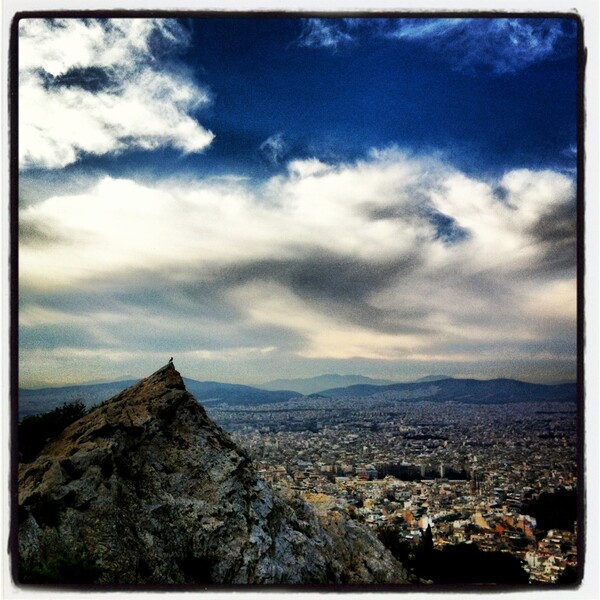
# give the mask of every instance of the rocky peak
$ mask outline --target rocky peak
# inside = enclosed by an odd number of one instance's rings
[[[198,402],[188,393],[178,371],[171,363],[124,391],[66,428],[58,438],[50,442],[34,462],[19,466],[19,577],[22,582],[135,584],[218,583],[400,583],[409,580],[405,571],[370,532],[338,513],[319,516],[292,492],[280,495],[260,479],[248,455],[232,441],[228,434],[212,422]]]

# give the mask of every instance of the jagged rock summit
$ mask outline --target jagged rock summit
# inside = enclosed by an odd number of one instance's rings
[[[124,584],[248,584],[401,583],[410,580],[405,570],[369,531],[336,511],[320,517],[294,493],[274,492],[258,475],[248,455],[232,441],[228,434],[212,422],[198,402],[187,392],[179,372],[170,363],[73,423],[47,445],[35,462],[19,465],[19,578],[21,582]]]

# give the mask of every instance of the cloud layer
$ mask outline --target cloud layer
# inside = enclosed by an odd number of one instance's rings
[[[351,163],[327,164],[316,159],[289,161],[287,172],[258,185],[238,180],[189,181],[149,186],[142,182],[105,177],[85,193],[56,196],[21,210],[20,289],[21,338],[24,354],[42,352],[91,358],[119,353],[178,352],[181,361],[252,360],[255,367],[275,356],[315,361],[358,360],[465,364],[466,372],[482,359],[507,364],[576,364],[576,319],[574,182],[555,171],[512,170],[494,183],[473,178],[437,160],[412,156],[393,148],[372,152],[368,158]]]
[[[146,19],[22,19],[19,34],[19,143],[22,190],[19,218],[19,328],[21,385],[145,373],[173,354],[189,376],[248,382],[337,371],[395,378],[403,373],[509,376],[541,380],[576,376],[576,210],[574,178],[554,170],[511,168],[493,180],[462,172],[443,158],[412,154],[393,145],[368,149],[388,141],[359,140],[361,159],[343,162],[340,141],[327,162],[316,149],[331,120],[327,112],[306,129],[308,141],[300,151],[293,113],[269,120],[242,102],[234,113],[224,90],[238,94],[241,80],[252,89],[253,79],[212,77],[223,101],[213,122],[231,139],[244,130],[255,158],[260,155],[278,176],[254,181],[230,173],[234,153],[208,176],[177,173],[177,159],[165,167],[153,150],[171,148],[185,154],[204,151],[215,137],[196,120],[212,99],[209,90],[192,79],[204,51],[221,60],[221,46],[205,45],[201,29],[186,30],[179,21]],[[302,32],[291,51],[304,61],[308,48],[338,52],[333,63],[367,47],[393,49],[394,60],[413,60],[418,71],[425,55],[431,75],[455,69],[481,75],[488,82],[572,51],[576,23],[567,19],[357,19],[302,19]],[[118,173],[138,173],[120,177],[96,170],[108,162],[82,159],[146,149]],[[312,96],[295,87],[299,110],[319,112],[320,86]],[[355,111],[376,109],[381,98],[360,81],[365,100]],[[227,142],[215,148],[215,155],[236,149]],[[313,80],[342,86],[342,80],[325,78]],[[290,96],[282,67],[281,87]],[[160,177],[174,164],[169,181]],[[222,68],[218,60],[206,73]]]
[[[560,57],[563,53],[565,41],[571,41],[576,35],[575,23],[559,19],[547,19],[496,18],[452,19],[399,19],[386,33],[393,38],[427,45],[449,60],[456,61],[457,68],[473,68],[482,67],[491,69],[495,74],[512,73],[540,61]]]
[[[184,73],[164,66],[169,54],[187,43],[186,31],[174,21],[147,19],[47,19],[25,19],[20,21],[19,38],[19,155],[21,168],[60,168],[75,162],[83,155],[103,155],[135,148],[149,150],[169,146],[188,153],[201,151],[210,144],[214,136],[195,120],[194,112],[209,102],[209,95]]]

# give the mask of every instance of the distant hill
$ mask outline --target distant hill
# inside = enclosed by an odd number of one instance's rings
[[[360,378],[371,382],[380,381],[358,376],[332,376],[326,375],[305,380],[296,380],[308,382],[306,389],[314,389],[318,386],[317,392],[302,391],[291,389],[270,390],[249,386],[216,382],[204,382],[183,378],[187,388],[202,404],[221,403],[233,405],[248,405],[284,402],[306,395],[317,394],[321,397],[373,397],[378,399],[452,401],[471,403],[497,403],[531,401],[558,400],[575,401],[577,384],[541,385],[506,379],[484,380],[450,378],[409,383],[394,383],[389,385],[366,383],[324,389],[316,384],[310,387],[310,382],[326,381],[328,377],[340,378],[344,381]],[[19,389],[19,403],[18,412],[19,420],[26,416],[48,412],[67,402],[81,401],[88,408],[97,405],[134,384],[135,380],[108,383],[37,389]],[[289,383],[294,380],[280,380]]]
[[[258,404],[279,402],[283,402],[299,396],[298,392],[291,390],[266,390],[244,385],[213,382],[201,382],[186,378],[183,378],[187,389],[198,400],[204,404],[212,400],[224,402],[230,404]]]
[[[376,386],[394,384],[393,380],[375,379],[359,375],[348,375],[327,374],[309,378],[285,379],[280,379],[267,382],[256,387],[266,390],[280,390],[282,389],[293,390],[305,395],[312,394],[331,388],[344,387],[361,384],[367,384]]]
[[[33,389],[19,388],[19,406],[18,410],[19,420],[26,416],[36,414],[48,412],[67,402],[81,401],[88,409],[99,404],[134,384],[137,380],[124,381],[96,384],[69,386],[51,388]],[[282,402],[299,396],[298,392],[287,390],[270,391],[242,385],[213,382],[202,382],[190,379],[184,378],[187,389],[202,403],[221,402],[232,404],[257,404]]]
[[[88,409],[108,399],[134,384],[137,380],[129,380],[103,383],[34,389],[19,388],[18,397],[19,404],[18,411],[19,419],[31,415],[48,412],[66,403],[81,401]]]
[[[378,399],[388,399],[404,401],[410,400],[451,401],[467,403],[479,403],[483,404],[540,401],[577,401],[577,383],[569,383],[554,385],[535,384],[509,379],[480,380],[448,378],[441,380],[425,382],[401,383],[385,386],[359,385],[325,390],[320,393],[329,397],[372,397]]]
[[[414,382],[418,383],[423,382],[428,382],[437,381],[445,379],[450,379],[451,377],[447,375],[428,375],[415,380]]]

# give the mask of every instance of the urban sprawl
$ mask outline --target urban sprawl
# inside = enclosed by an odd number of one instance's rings
[[[523,511],[524,504],[542,495],[560,490],[575,491],[577,484],[577,408],[571,403],[462,404],[455,402],[400,402],[391,397],[378,400],[367,398],[338,399],[315,396],[283,403],[237,408],[214,402],[204,402],[209,413],[255,460],[263,477],[275,485],[293,487],[320,509],[343,510],[375,529],[394,522],[405,541],[417,543],[426,527],[430,527],[436,549],[448,544],[475,543],[482,550],[509,552],[522,560],[532,582],[554,582],[568,566],[577,566],[577,529],[550,529],[541,536],[535,518]]]

